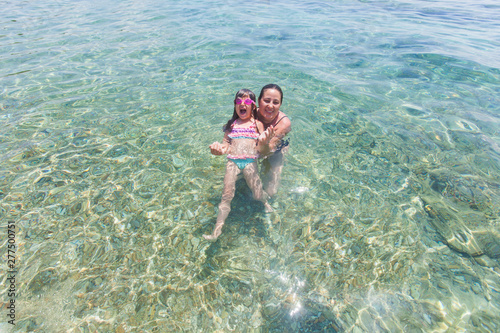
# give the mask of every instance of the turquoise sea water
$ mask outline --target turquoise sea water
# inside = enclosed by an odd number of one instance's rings
[[[0,183],[2,278],[0,329],[18,332],[227,332],[495,332],[500,330],[500,22],[500,5],[495,1],[397,1],[117,1],[10,1],[0,5]],[[221,126],[231,116],[234,93],[242,87],[258,92],[266,83],[278,83],[284,90],[283,110],[292,118],[291,144],[279,193],[273,202],[274,213],[266,215],[243,182],[238,184],[232,211],[217,243],[208,243],[200,236],[213,230],[222,188],[225,158],[211,156],[207,145],[222,138]],[[7,222],[16,223],[16,325],[13,330],[8,321]]]

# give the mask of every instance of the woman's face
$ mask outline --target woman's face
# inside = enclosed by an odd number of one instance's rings
[[[243,96],[235,99],[235,109],[237,113],[239,118],[244,121],[252,118],[253,112],[252,113],[254,106],[255,108],[255,103],[251,100],[249,96]]]
[[[279,112],[281,104],[281,95],[279,91],[275,89],[268,89],[264,91],[261,99],[259,99],[259,110],[260,120],[266,123],[271,123],[277,116]]]

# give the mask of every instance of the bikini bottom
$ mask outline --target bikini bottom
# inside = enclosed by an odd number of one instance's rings
[[[253,162],[257,159],[251,158],[238,159],[228,158],[230,160],[235,163],[238,167],[238,168],[242,170],[249,164]]]

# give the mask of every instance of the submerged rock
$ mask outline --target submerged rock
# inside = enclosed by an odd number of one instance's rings
[[[425,210],[431,218],[431,224],[442,237],[447,245],[453,250],[470,255],[474,257],[484,255],[486,255],[491,258],[496,258],[500,257],[500,237],[499,233],[486,225],[472,221],[465,221],[457,214],[458,210],[453,208],[451,205],[440,201],[432,202],[427,198],[423,200]],[[480,218],[480,216],[469,214],[461,214],[470,217]],[[477,229],[470,229],[474,226]]]

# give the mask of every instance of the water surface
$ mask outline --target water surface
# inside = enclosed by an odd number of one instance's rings
[[[500,181],[500,83],[500,6],[494,1],[310,1],[165,1],[101,1],[8,2],[1,7],[0,57],[0,197],[2,228],[11,220],[17,224],[18,291],[15,332],[144,332],[165,331],[312,332],[321,331],[356,332],[499,331],[500,322]],[[225,159],[209,155],[208,144],[222,138],[221,127],[231,115],[234,92],[245,87],[258,93],[266,83],[278,83],[284,90],[283,110],[292,118],[291,144],[273,214],[266,215],[243,182],[238,184],[232,210],[218,242],[209,244],[200,236],[212,230],[222,189]],[[6,329],[7,289],[2,289],[2,329]],[[0,245],[6,254],[7,238]]]

